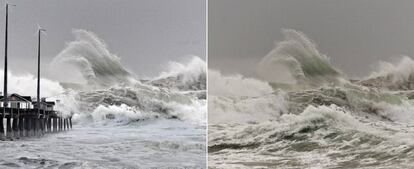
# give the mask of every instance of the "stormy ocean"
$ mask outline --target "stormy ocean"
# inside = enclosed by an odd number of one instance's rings
[[[385,168],[414,168],[414,146],[414,76],[414,60],[406,56],[399,57],[395,62],[379,62],[377,68],[369,76],[357,79],[352,79],[331,64],[329,57],[319,52],[314,42],[303,33],[295,30],[283,30],[285,40],[278,42],[273,50],[263,58],[257,67],[258,78],[246,77],[237,74],[233,75],[224,75],[218,70],[210,69],[208,74],[209,80],[208,102],[209,112],[208,163],[210,168],[364,168],[368,169]]]
[[[206,168],[206,62],[195,55],[182,62],[163,63],[168,65],[165,71],[160,73],[158,77],[146,78],[138,78],[122,66],[119,57],[109,52],[104,42],[93,33],[85,30],[74,30],[75,40],[66,44],[66,46],[54,59],[50,65],[59,75],[61,79],[68,79],[80,76],[84,83],[64,83],[57,80],[41,79],[41,94],[53,100],[61,100],[55,107],[65,116],[72,115],[74,125],[72,130],[38,137],[23,138],[13,141],[3,141],[0,145],[1,153],[0,168],[152,168]],[[32,74],[18,75],[10,73],[9,78],[10,91],[26,95],[34,95],[33,91],[36,78]]]

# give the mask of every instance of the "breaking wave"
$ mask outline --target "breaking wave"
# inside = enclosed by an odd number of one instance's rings
[[[270,85],[262,81],[250,78],[246,78],[241,75],[230,75],[226,76],[215,70],[209,70],[209,79],[208,83],[210,87],[208,92],[209,122],[217,123],[226,122],[236,122],[259,121],[271,118],[277,116],[286,111],[283,92],[279,93],[275,93]]]
[[[167,89],[157,87],[143,84],[138,84],[128,87],[113,87],[106,89],[88,91],[72,92],[63,94],[57,97],[63,104],[56,107],[63,112],[70,113],[70,112],[75,113],[74,116],[75,122],[102,122],[101,124],[113,123],[114,122],[118,124],[127,124],[135,122],[157,119],[158,118],[177,119],[200,125],[205,125],[206,109],[206,103],[205,99],[199,99],[197,94],[178,91],[171,91]]]
[[[149,81],[150,84],[157,86],[177,89],[182,90],[206,90],[206,62],[199,57],[195,56],[190,56],[192,57],[184,61],[184,63],[170,61],[168,64],[168,67],[166,71],[160,73],[160,75]]]
[[[403,56],[394,63],[386,62],[385,61],[379,62],[377,69],[368,77],[359,82],[360,84],[365,86],[393,90],[414,90],[414,60],[407,56]]]
[[[68,43],[64,49],[53,59],[52,66],[53,66],[60,70],[59,67],[63,65],[63,66],[67,67],[67,64],[74,65],[76,69],[71,71],[80,71],[81,74],[86,81],[88,86],[102,86],[107,87],[115,84],[124,83],[130,83],[132,79],[130,74],[121,64],[119,57],[109,52],[103,40],[98,37],[92,32],[80,29],[72,30],[75,36],[75,40]]]
[[[269,82],[278,83],[298,84],[305,85],[317,86],[324,83],[330,83],[337,82],[337,78],[341,77],[341,73],[330,64],[329,57],[320,53],[314,43],[301,32],[289,29],[283,30],[285,36],[285,40],[277,43],[274,49],[260,61],[258,68],[258,75],[263,79]]]

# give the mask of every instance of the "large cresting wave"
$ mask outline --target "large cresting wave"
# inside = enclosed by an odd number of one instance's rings
[[[317,86],[324,83],[329,83],[338,82],[338,80],[341,76],[341,72],[334,68],[330,63],[329,57],[319,52],[315,44],[303,33],[295,30],[287,29],[282,31],[285,36],[285,40],[277,43],[274,49],[260,61],[258,68],[257,67],[258,74],[261,78],[269,82],[276,83],[293,84],[311,86]]]
[[[54,58],[52,65],[58,69],[59,69],[59,66],[63,66],[67,67],[67,64],[73,65],[76,69],[73,71],[80,71],[81,74],[86,81],[88,86],[98,87],[101,86],[107,87],[119,83],[130,83],[132,79],[131,77],[131,73],[129,72],[121,65],[120,58],[108,50],[106,45],[103,40],[98,37],[92,32],[80,29],[72,30],[75,36],[75,40],[68,43],[64,49]]]

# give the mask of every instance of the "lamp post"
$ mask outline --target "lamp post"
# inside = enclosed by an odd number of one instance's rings
[[[40,113],[41,101],[40,96],[40,52],[41,54],[40,50],[41,38],[41,33],[46,31],[46,30],[39,27],[38,30],[38,57],[37,78],[37,100],[38,114],[39,117]]]
[[[5,9],[6,7],[5,22],[5,38],[4,63],[4,77],[3,102],[3,108],[2,117],[0,121],[0,136],[2,140],[4,135],[4,131],[3,118],[4,118],[6,114],[7,100],[7,78],[8,80],[7,73],[7,65],[8,47],[8,13],[9,5],[14,6],[16,5],[14,5],[6,3]]]

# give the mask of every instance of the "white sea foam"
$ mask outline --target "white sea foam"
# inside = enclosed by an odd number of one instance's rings
[[[231,75],[226,76],[221,74],[221,72],[214,70],[210,69],[208,74],[209,82],[208,80],[209,88],[209,92],[208,90],[209,95],[232,96],[237,96],[241,97],[243,96],[254,97],[266,94],[272,93],[273,91],[272,87],[266,82],[252,78],[246,78],[239,74]]]
[[[396,83],[397,82],[401,83],[402,82],[406,82],[410,80],[410,75],[411,77],[414,73],[414,60],[407,56],[402,56],[394,63],[390,62],[380,61],[378,64],[378,66],[375,71],[371,73],[371,75],[367,78],[372,78],[380,76],[391,78],[392,82]]]
[[[304,110],[304,112],[298,115],[292,114],[283,114],[279,120],[246,125],[245,124],[229,125],[213,125],[209,127],[209,146],[210,154],[209,163],[211,167],[226,168],[243,168],[269,166],[277,165],[276,166],[289,168],[296,166],[306,167],[307,166],[318,166],[321,168],[326,168],[334,166],[340,166],[345,167],[349,163],[357,162],[359,166],[368,166],[365,168],[377,168],[374,166],[388,166],[398,168],[405,168],[402,166],[414,166],[407,158],[413,157],[412,152],[414,133],[413,135],[414,128],[404,125],[379,121],[366,121],[345,109],[334,105],[329,106],[310,106]],[[399,162],[393,158],[400,158],[403,156],[405,162]],[[364,155],[358,159],[354,157],[359,155]],[[384,155],[388,160],[384,160]]]
[[[166,71],[161,72],[159,76],[152,79],[152,81],[159,81],[163,79],[174,78],[176,81],[174,85],[179,88],[183,90],[205,90],[206,88],[205,83],[206,85],[206,62],[197,56],[190,56],[188,59],[181,62],[177,62],[173,61],[169,62]],[[169,82],[164,80],[163,82]]]
[[[395,62],[390,62],[380,61],[376,69],[367,77],[359,82],[363,85],[371,87],[376,87],[381,89],[394,90],[414,90],[414,60],[407,56],[399,57]]]
[[[206,165],[205,128],[195,128],[194,126],[183,121],[175,120],[161,120],[147,121],[126,126],[122,125],[74,125],[72,130],[64,132],[55,133],[38,138],[34,137],[21,139],[16,141],[7,141],[0,144],[2,150],[2,154],[0,168],[105,168],[117,169],[134,168],[204,168]]]
[[[286,111],[286,107],[284,97],[285,96],[283,92],[276,93],[266,82],[250,78],[246,78],[241,75],[232,75],[226,76],[217,71],[209,70],[209,89],[208,93],[209,95],[208,99],[209,113],[209,123],[222,123],[237,122],[260,121],[268,120],[270,118],[274,118]]]

